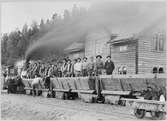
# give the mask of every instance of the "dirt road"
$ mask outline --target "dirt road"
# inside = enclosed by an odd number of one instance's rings
[[[1,97],[1,118],[4,119],[10,119],[10,120],[14,119],[23,120],[21,119],[29,120],[33,119],[34,120],[138,120],[133,114],[133,110],[129,107],[125,107],[113,105],[106,104],[86,103],[82,102],[79,100],[63,100],[52,98],[35,97],[26,95],[6,94],[2,94]],[[148,116],[144,119],[151,119],[148,114]]]

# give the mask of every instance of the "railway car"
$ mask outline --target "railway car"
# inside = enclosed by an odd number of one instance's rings
[[[152,117],[152,119],[157,120],[164,120],[167,112],[167,104],[166,102],[151,100],[135,99],[126,99],[126,101],[128,101],[130,105],[134,108],[134,114],[137,118],[141,119],[145,117],[143,116],[145,116],[147,112],[151,112],[150,113]]]

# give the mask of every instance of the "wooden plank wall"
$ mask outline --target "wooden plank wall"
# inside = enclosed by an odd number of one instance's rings
[[[102,30],[95,30],[91,32],[87,35],[85,43],[85,56],[89,58],[88,59],[92,56],[93,56],[95,61],[96,54],[97,55],[99,54],[102,55],[104,61],[106,60],[106,56],[110,55],[110,48],[108,44],[107,43],[109,40],[110,39],[106,32]]]
[[[134,41],[133,43],[125,44],[112,45],[111,50],[111,56],[113,61],[115,65],[115,69],[113,73],[116,74],[118,74],[118,68],[121,66],[125,66],[127,69],[127,73],[130,74],[135,74],[136,70],[136,45]],[[128,50],[124,52],[120,52],[120,46],[122,46],[123,45],[128,45],[127,49]]]
[[[83,49],[82,51],[70,53],[66,55],[71,59],[71,60],[76,59],[80,57],[82,59],[85,55],[85,53]]]
[[[139,62],[138,63],[139,73],[152,73],[153,66],[154,67],[163,67],[165,71],[166,69],[166,64],[167,60],[166,55],[167,50],[166,49],[166,38],[165,23],[167,22],[159,21],[161,22],[152,27],[148,30],[146,32],[142,32],[145,33],[139,36],[138,45],[139,43],[138,52],[139,52],[138,55]],[[163,33],[163,34],[165,38],[164,41],[165,39],[164,47],[164,51],[155,51],[153,48],[153,37],[156,33],[160,33],[158,32]]]

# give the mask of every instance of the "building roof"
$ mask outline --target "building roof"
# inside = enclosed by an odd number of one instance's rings
[[[120,35],[115,38],[107,42],[113,44],[124,43],[136,40],[134,36],[135,35]]]
[[[84,50],[84,43],[78,42],[74,42],[76,43],[73,43],[66,48],[64,49],[64,53],[70,53]]]
[[[163,24],[165,26],[166,21],[164,20],[166,20],[164,16],[161,17],[149,25],[145,27],[145,28],[138,32],[134,34],[127,34],[121,35],[123,34],[118,35],[116,38],[109,40],[109,42],[107,43],[116,44],[121,43],[125,43],[131,41],[137,40],[138,39],[142,36],[144,36],[150,32],[152,32],[156,26],[161,25],[163,28]]]

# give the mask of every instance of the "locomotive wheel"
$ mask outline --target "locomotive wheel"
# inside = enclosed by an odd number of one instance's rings
[[[158,111],[160,112],[156,112],[152,111],[151,113],[151,117],[152,116],[154,120],[161,120],[165,119],[165,115],[167,115],[163,112]]]
[[[141,119],[145,116],[146,112],[145,110],[141,109],[134,109],[134,113],[137,118]]]

